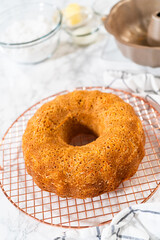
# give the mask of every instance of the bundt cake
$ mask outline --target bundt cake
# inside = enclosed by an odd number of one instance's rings
[[[97,196],[103,193],[111,191],[117,188],[120,183],[134,175],[137,170],[140,163],[144,156],[145,137],[141,122],[134,111],[133,107],[114,94],[104,93],[96,90],[94,91],[79,90],[57,97],[53,100],[44,104],[43,106],[39,108],[32,118],[28,122],[23,138],[23,152],[27,171],[33,178],[36,184],[43,190],[53,192],[62,197],[84,198]],[[97,138],[93,142],[80,146],[74,146],[70,144],[72,138],[82,132],[87,134],[93,132]]]

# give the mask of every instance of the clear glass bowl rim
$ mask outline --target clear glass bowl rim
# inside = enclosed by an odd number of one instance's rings
[[[70,36],[75,37],[83,37],[91,35],[99,31],[101,25],[98,26],[94,28],[92,28],[94,29],[84,34],[73,34],[73,31],[69,30],[66,28],[65,30]]]

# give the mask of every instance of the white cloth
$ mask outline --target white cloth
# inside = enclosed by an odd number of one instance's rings
[[[109,227],[107,226],[103,229],[102,234],[102,240],[117,240],[122,239],[143,240],[160,240],[160,203],[153,203],[151,204],[145,204],[137,205],[127,208],[123,210],[118,214],[114,217]]]
[[[160,77],[158,76],[156,77],[149,73],[135,73],[131,71],[111,70],[107,70],[104,74],[104,81],[108,87],[126,90],[135,94],[143,97],[153,105],[159,112],[160,110],[160,105],[159,107],[160,101]]]

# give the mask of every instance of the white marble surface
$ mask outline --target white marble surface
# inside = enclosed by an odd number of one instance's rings
[[[7,129],[16,118],[27,108],[41,99],[60,91],[67,89],[72,89],[79,86],[90,86],[105,85],[103,78],[103,73],[108,65],[114,70],[114,61],[124,62],[126,65],[131,62],[124,58],[113,43],[113,39],[107,36],[107,34],[102,34],[98,42],[92,46],[81,48],[73,45],[66,37],[62,38],[59,48],[53,57],[49,60],[37,65],[29,66],[20,65],[12,62],[7,59],[2,55],[0,55],[0,124],[1,128],[0,135],[1,139]],[[55,232],[53,227],[38,222],[18,210],[11,204],[0,190],[0,240],[30,240],[34,239],[43,240],[53,240],[55,237]],[[160,75],[160,69],[144,68],[137,65],[134,65],[138,71],[156,72],[156,74]],[[150,201],[160,201],[160,190],[155,194]],[[6,5],[5,1],[0,1],[4,8]]]

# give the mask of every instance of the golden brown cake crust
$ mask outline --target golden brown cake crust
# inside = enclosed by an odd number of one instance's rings
[[[38,186],[43,190],[53,192],[62,197],[67,197],[82,198],[93,197],[116,189],[122,181],[129,178],[134,175],[137,170],[140,163],[144,156],[144,151],[145,137],[141,122],[135,113],[132,107],[117,96],[113,94],[104,93],[99,91],[89,91],[76,91],[63,95],[57,97],[53,100],[43,105],[28,122],[23,138],[22,144],[24,157],[27,171],[31,175]],[[73,146],[69,144],[72,137],[81,131],[88,131],[88,128],[98,136],[96,140],[88,144],[81,146]]]

